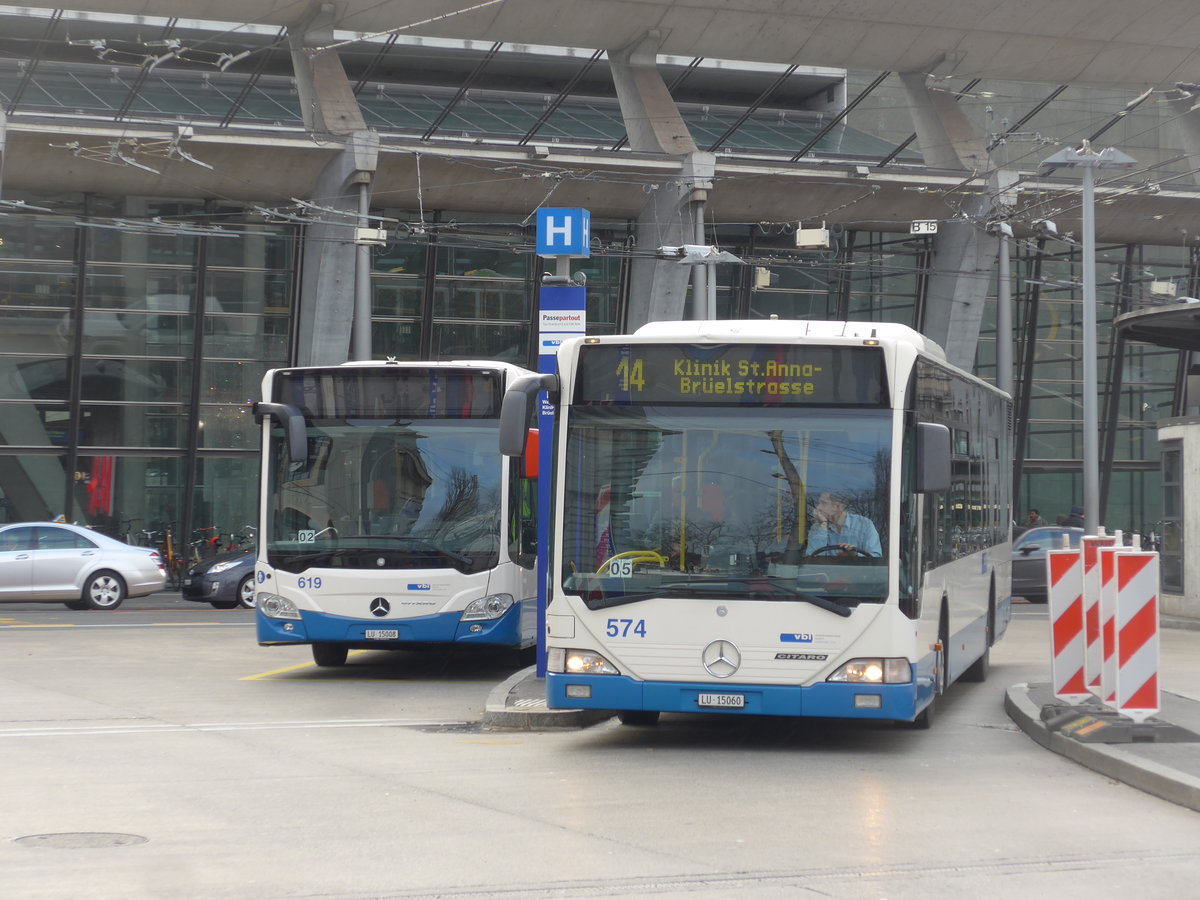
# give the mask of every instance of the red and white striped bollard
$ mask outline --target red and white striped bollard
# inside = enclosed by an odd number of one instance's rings
[[[1099,695],[1103,650],[1101,641],[1099,600],[1100,586],[1099,549],[1112,545],[1115,540],[1112,536],[1100,535],[1085,535],[1081,540],[1083,571],[1083,599],[1085,642],[1085,683],[1091,693]]]
[[[1085,681],[1084,660],[1086,644],[1084,626],[1082,553],[1077,547],[1047,551],[1047,601],[1052,645],[1051,678],[1055,696],[1069,703],[1079,703],[1091,697]]]
[[[1139,723],[1160,711],[1159,660],[1159,554],[1152,551],[1129,551],[1116,556],[1117,607],[1116,618],[1117,668],[1115,704],[1118,712]]]

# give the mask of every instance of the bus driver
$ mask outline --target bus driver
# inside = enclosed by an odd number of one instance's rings
[[[864,516],[848,512],[845,498],[836,492],[821,492],[813,509],[813,524],[808,534],[805,555],[811,555],[827,547],[836,547],[851,553],[858,551],[867,556],[878,557],[882,556],[881,542],[876,528],[871,520]]]

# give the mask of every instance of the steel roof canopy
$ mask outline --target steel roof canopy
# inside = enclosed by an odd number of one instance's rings
[[[1181,350],[1200,351],[1200,300],[1173,304],[1123,314],[1114,320],[1114,325],[1126,339]]]
[[[1200,79],[1200,5],[1191,0],[1009,0],[956,0],[731,0],[449,0],[407,0],[403,3],[381,3],[376,0],[342,0],[330,4],[336,28],[368,34],[398,30],[410,35],[579,47],[612,50],[629,44],[651,28],[662,32],[661,53],[788,64],[823,65],[873,70],[912,71],[1058,83],[1163,86]],[[71,10],[296,27],[319,3],[280,3],[276,0],[74,0]]]

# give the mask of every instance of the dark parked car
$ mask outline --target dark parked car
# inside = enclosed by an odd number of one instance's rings
[[[1047,598],[1046,550],[1063,548],[1063,535],[1067,536],[1071,547],[1078,548],[1085,529],[1060,526],[1036,526],[1025,531],[1014,539],[1012,562],[1012,595],[1023,597],[1031,603],[1045,603]]]
[[[216,609],[255,608],[254,566],[256,554],[252,551],[236,550],[218,554],[192,566],[186,574],[181,587],[182,599],[199,602],[208,602]]]
[[[158,552],[154,549],[129,545],[81,526],[49,522],[31,522],[0,526],[0,601],[60,601],[72,609],[112,610],[118,608],[125,598],[145,596],[162,589],[166,580],[165,568]]]

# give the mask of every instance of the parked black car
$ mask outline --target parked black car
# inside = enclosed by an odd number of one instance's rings
[[[254,577],[255,552],[251,551],[236,550],[218,554],[192,566],[187,572],[182,584],[181,593],[184,600],[209,603],[216,609],[255,608]]]
[[[1046,603],[1048,593],[1046,559],[1046,550],[1063,548],[1063,536],[1067,535],[1071,547],[1079,547],[1081,538],[1086,531],[1082,528],[1055,526],[1037,526],[1027,530],[1014,539],[1012,555],[1012,595],[1026,598],[1030,603]]]

